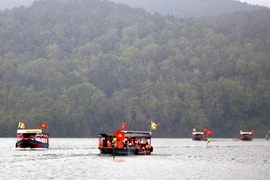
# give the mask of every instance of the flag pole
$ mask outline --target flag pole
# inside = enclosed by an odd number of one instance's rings
[[[150,121],[150,127],[151,137],[152,135],[152,121]]]
[[[114,147],[114,143],[113,145],[113,159],[115,159],[115,154]]]
[[[117,140],[117,138],[115,136],[112,141],[113,151],[113,159],[115,159],[115,144]]]

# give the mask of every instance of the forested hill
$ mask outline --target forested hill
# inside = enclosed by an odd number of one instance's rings
[[[121,122],[126,121],[128,130],[149,130],[151,120],[158,124],[157,130],[153,132],[153,137],[190,137],[193,126],[199,129],[207,127],[213,130],[214,137],[239,137],[239,129],[246,130],[254,129],[256,137],[263,137],[270,125],[269,117],[270,113],[270,37],[270,10],[264,9],[252,12],[242,12],[200,19],[179,19],[158,14],[151,14],[141,9],[132,9],[128,6],[107,1],[89,0],[50,0],[34,2],[30,8],[21,7],[0,12],[0,136],[15,136],[17,126],[19,121],[25,122],[26,128],[37,128],[42,120],[49,126],[48,131],[52,137],[94,137],[103,132],[112,133],[121,127]]]
[[[110,0],[118,3],[122,3],[127,4],[132,7],[142,8],[152,13],[158,12],[164,14],[169,15],[173,15],[177,17],[192,17],[211,16],[226,13],[257,10],[262,8],[266,8],[266,7],[255,5],[250,5],[246,3],[243,3],[237,0]]]

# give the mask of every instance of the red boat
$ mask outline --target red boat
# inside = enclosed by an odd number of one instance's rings
[[[49,148],[49,134],[45,133],[42,132],[42,129],[18,129],[17,132],[17,137],[16,148]]]
[[[253,134],[254,130],[247,132],[243,132],[241,129],[240,132],[240,140],[250,141],[253,140]]]

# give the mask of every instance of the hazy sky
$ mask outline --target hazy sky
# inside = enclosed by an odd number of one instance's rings
[[[12,8],[17,5],[23,5],[27,6],[31,5],[34,0],[0,0],[0,9],[8,8]],[[265,6],[270,7],[270,0],[238,0],[242,2],[247,2],[248,4],[261,5]]]
[[[242,2],[247,2],[248,4],[252,4],[257,5],[255,4],[259,5],[262,5],[270,7],[270,0],[239,0]]]

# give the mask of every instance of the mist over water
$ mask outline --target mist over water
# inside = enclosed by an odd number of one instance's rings
[[[95,137],[90,139],[84,138],[80,139],[62,138],[51,138],[49,149],[41,150],[35,150],[27,149],[23,150],[15,148],[15,138],[0,138],[0,169],[1,179],[151,179],[155,180],[162,179],[214,179],[246,179],[259,180],[268,179],[270,175],[270,160],[269,156],[270,148],[270,142],[263,139],[255,139],[252,141],[241,141],[237,139],[212,139],[207,147],[205,141],[193,141],[190,139],[152,139],[152,144],[154,148],[152,155],[148,156],[117,156],[114,158],[108,155],[100,155],[97,147],[98,141]]]

